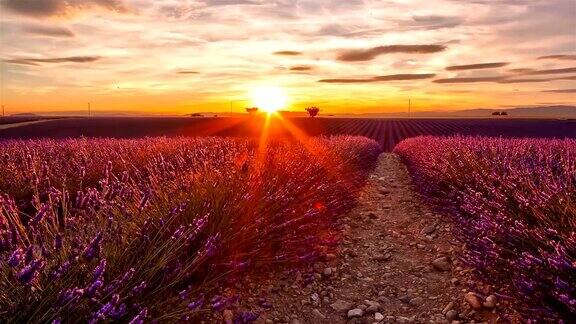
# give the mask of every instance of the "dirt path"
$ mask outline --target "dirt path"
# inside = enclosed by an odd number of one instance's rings
[[[479,302],[481,310],[475,311],[465,299],[469,287],[479,288],[470,279],[470,270],[460,267],[457,258],[461,245],[451,234],[451,224],[434,213],[422,201],[412,185],[408,172],[397,156],[393,154],[382,154],[377,168],[371,176],[360,198],[359,205],[344,220],[344,240],[337,254],[329,257],[330,261],[317,263],[308,271],[285,271],[280,279],[271,274],[270,280],[254,283],[253,288],[264,287],[266,297],[260,297],[259,304],[265,305],[258,322],[265,323],[431,323],[497,321],[496,309],[492,309],[490,302],[482,306],[491,287],[483,287],[485,293],[468,297],[472,303]],[[248,302],[258,303],[254,298]]]
[[[2,130],[19,127],[27,125],[29,125],[47,122],[48,121],[50,121],[50,119],[44,119],[42,120],[38,120],[22,122],[5,124],[1,124],[0,126],[0,130]]]

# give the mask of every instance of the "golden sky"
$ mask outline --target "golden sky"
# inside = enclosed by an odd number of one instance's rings
[[[535,105],[576,104],[576,0],[566,0],[274,0],[0,0],[1,101],[9,113],[83,110],[89,101],[98,110],[172,114],[205,111],[229,111],[231,102],[236,112],[251,104],[250,93],[262,87],[280,87],[287,93],[290,110],[300,110],[309,105],[318,105],[326,112],[404,112],[408,98],[412,99],[414,109],[422,111]]]

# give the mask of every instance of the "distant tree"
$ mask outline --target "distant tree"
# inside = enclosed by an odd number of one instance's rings
[[[317,116],[320,111],[321,110],[317,107],[314,106],[306,108],[306,110],[311,118]]]
[[[500,116],[501,115],[500,112],[493,112],[492,115],[495,116]]]
[[[251,115],[255,115],[258,111],[259,109],[256,107],[249,107],[251,108],[246,108],[246,111]]]
[[[500,115],[502,116],[506,116],[509,114],[506,112],[501,112]]]

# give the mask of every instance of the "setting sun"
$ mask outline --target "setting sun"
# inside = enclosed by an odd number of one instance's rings
[[[288,98],[285,92],[282,88],[276,87],[261,87],[253,90],[251,94],[252,104],[257,107],[263,111],[268,113],[272,113],[277,111],[287,106]]]

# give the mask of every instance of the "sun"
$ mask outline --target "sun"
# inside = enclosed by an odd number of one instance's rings
[[[251,93],[252,104],[260,109],[265,112],[269,113],[273,113],[277,111],[286,107],[288,101],[288,97],[283,89],[279,87],[263,87],[255,88]]]

